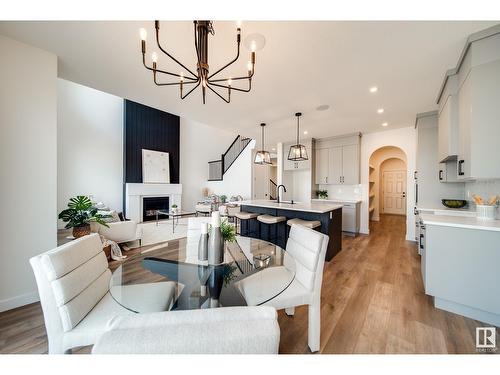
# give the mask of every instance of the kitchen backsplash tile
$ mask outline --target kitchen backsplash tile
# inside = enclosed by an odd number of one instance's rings
[[[356,185],[319,185],[319,190],[327,190],[329,199],[345,199],[356,200],[356,199],[363,200],[363,189],[361,183]]]
[[[472,194],[476,194],[480,196],[484,199],[489,199],[493,195],[500,196],[500,179],[495,179],[491,180],[486,180],[467,182],[465,184],[465,199],[466,199],[472,202],[473,201]]]

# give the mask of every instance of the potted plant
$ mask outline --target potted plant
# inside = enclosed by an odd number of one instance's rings
[[[73,228],[73,237],[78,238],[87,235],[91,233],[90,226],[90,222],[96,222],[107,227],[109,226],[104,222],[103,218],[108,217],[108,215],[104,215],[98,214],[98,209],[92,206],[92,203],[89,197],[85,196],[77,196],[70,199],[68,204],[68,208],[59,213],[58,218],[67,223],[65,227],[66,229]]]
[[[226,195],[220,195],[219,198],[221,202],[222,203],[226,203],[227,197]]]
[[[177,214],[178,212],[178,205],[176,204],[172,204],[171,209],[172,213]]]
[[[224,242],[234,242],[236,239],[236,234],[235,227],[231,224],[226,221],[228,220],[222,220],[220,225],[221,235]]]
[[[317,193],[318,198],[323,199],[327,199],[328,197],[328,191],[326,190],[318,190]]]

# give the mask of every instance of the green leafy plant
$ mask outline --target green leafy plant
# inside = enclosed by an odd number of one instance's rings
[[[225,195],[220,195],[219,198],[222,203],[225,203],[227,199],[227,196]]]
[[[318,198],[320,198],[324,199],[328,198],[328,191],[326,190],[318,190],[317,193]]]
[[[176,204],[174,204],[170,207],[173,208],[174,208],[174,209],[178,207]]]
[[[77,196],[70,199],[68,204],[68,208],[62,211],[58,216],[63,222],[67,223],[65,227],[67,229],[77,227],[82,227],[88,225],[92,222],[96,222],[107,227],[109,227],[102,219],[111,216],[109,215],[102,215],[97,213],[98,209],[92,206],[92,203],[89,197],[85,196]]]
[[[226,221],[222,221],[220,226],[221,232],[222,237],[225,242],[234,242],[236,239],[236,232],[235,227]]]

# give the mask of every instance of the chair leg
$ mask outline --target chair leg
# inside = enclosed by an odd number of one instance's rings
[[[293,316],[295,311],[295,307],[288,307],[290,308],[285,308],[285,311],[286,315],[291,316]]]
[[[308,345],[311,351],[312,352],[316,352],[320,350],[320,307],[320,303],[315,303],[317,304],[312,304],[308,306]]]

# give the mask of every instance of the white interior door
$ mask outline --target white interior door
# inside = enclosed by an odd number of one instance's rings
[[[269,199],[269,183],[270,167],[265,165],[258,165],[254,164],[253,169],[253,180],[252,193],[253,199]]]
[[[383,171],[383,213],[406,215],[406,170],[396,170],[394,171]]]

